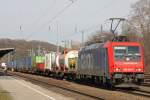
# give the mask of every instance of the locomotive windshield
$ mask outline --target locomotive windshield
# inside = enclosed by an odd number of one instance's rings
[[[116,46],[118,47],[114,47],[115,56],[115,60],[118,61],[139,61],[141,57],[140,54],[140,48],[137,46]]]

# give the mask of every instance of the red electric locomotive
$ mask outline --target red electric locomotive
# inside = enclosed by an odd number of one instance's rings
[[[116,85],[120,84],[121,83],[136,83],[141,84],[139,83],[143,82],[144,76],[144,62],[143,49],[141,45],[139,43],[135,42],[109,42],[104,45],[105,48],[108,48],[108,54],[109,68],[109,73],[111,77],[111,81]]]
[[[139,43],[135,42],[119,42],[111,41],[113,42],[99,43],[93,44],[89,46],[87,46],[83,48],[79,51],[78,66],[77,72],[78,74],[78,78],[90,78],[96,82],[104,84],[107,84],[112,85],[116,87],[135,87],[136,85],[135,86],[136,83],[140,84],[144,79],[144,58],[143,49],[141,45]]]

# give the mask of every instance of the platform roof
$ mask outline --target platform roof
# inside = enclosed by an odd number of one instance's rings
[[[4,55],[9,53],[10,52],[16,50],[13,48],[0,48],[0,58],[4,56]]]

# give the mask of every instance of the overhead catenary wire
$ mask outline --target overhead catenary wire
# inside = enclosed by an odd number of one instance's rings
[[[90,30],[94,28],[96,27],[94,26],[99,27],[101,27],[99,26],[103,24],[97,24],[99,25],[95,25],[88,28],[84,28],[81,30],[77,32],[70,34],[64,36],[67,37],[73,36],[80,33],[89,31]],[[111,0],[108,4],[104,5],[101,9],[101,11],[109,7],[109,5],[111,5],[117,1],[118,0],[113,1],[115,0]],[[105,23],[108,19],[107,19],[103,22]],[[93,32],[92,31],[92,33],[93,33]]]
[[[95,28],[97,28],[101,27],[102,24],[96,24],[98,25],[93,25],[87,28],[82,29],[71,34],[64,35],[66,36],[64,37],[68,37],[73,36],[79,34],[83,32],[87,32]],[[109,19],[107,19],[102,23],[106,24]],[[76,30],[77,30],[77,29],[76,28]],[[93,33],[93,32],[92,31],[92,33]]]
[[[41,28],[45,27],[45,25],[52,23],[58,16],[65,12],[68,8],[72,6],[73,3],[77,1],[78,0],[68,0],[72,2],[70,3],[61,10],[54,16],[46,23],[44,25],[43,24]]]
[[[28,29],[32,29],[33,26],[38,24],[41,19],[49,13],[47,13],[48,11],[52,10],[55,5],[56,1],[57,0],[53,0],[53,1],[49,7],[45,9],[41,16],[37,18],[31,23],[29,24],[30,28]],[[24,33],[23,35],[23,29],[21,24],[19,27],[19,34],[20,32],[23,38],[24,39],[25,39],[29,38],[30,34],[29,36],[26,34]],[[50,10],[49,10],[49,9],[50,9]]]
[[[68,0],[72,2],[66,6],[54,16],[47,22],[43,25],[42,24],[40,28],[37,29],[39,30],[46,26],[46,25],[51,23],[60,15],[66,10],[74,3],[78,0]],[[106,8],[110,6],[107,5],[111,5],[113,2],[114,4],[114,0],[110,1],[112,2],[108,2],[110,3],[106,5],[104,5],[104,8],[103,6],[101,10]],[[32,36],[35,34],[32,34],[36,32],[32,32],[31,34],[26,37],[26,39],[28,39]],[[80,32],[83,31],[84,31],[84,29],[80,31]],[[78,32],[78,33],[79,33],[79,32]]]
[[[53,22],[55,19],[59,17],[59,15],[61,15],[65,10],[67,10],[73,3],[76,2],[77,0],[68,0],[72,2],[63,8],[62,10],[59,11],[55,16],[52,17],[50,20],[42,25],[42,24],[40,28],[37,29],[40,30],[45,27],[45,26]],[[105,9],[110,6],[109,5],[111,5],[112,3],[115,3],[118,0],[115,1],[113,0],[106,5],[104,5],[101,10]],[[69,36],[69,37],[78,33],[84,32],[89,30],[86,29],[81,30],[78,32],[76,33],[69,34],[67,36],[64,37],[68,37]],[[33,32],[27,38],[27,39],[30,39],[31,36],[35,35],[35,34],[32,34],[37,32]],[[97,25],[98,27],[100,27],[100,25],[102,25],[102,24]],[[49,29],[52,28],[49,26]],[[92,28],[91,28],[92,29]],[[90,29],[89,29],[90,30]],[[36,35],[37,35],[37,34]]]
[[[47,25],[51,23],[63,13],[70,7],[73,5],[71,4],[73,4],[78,0],[68,0],[72,2],[70,3],[57,13],[48,21],[42,25],[40,26],[42,27],[38,28],[38,30],[37,31],[42,29],[43,28]],[[28,39],[33,35],[35,34],[32,34],[36,32],[33,32],[33,33],[26,37],[26,39]]]
[[[33,23],[30,24],[31,27],[34,25],[38,24],[40,20],[48,14],[50,14],[46,12],[50,12],[54,7],[56,2],[56,0],[53,0],[53,1],[50,6],[46,9],[44,11],[41,16],[34,20]]]

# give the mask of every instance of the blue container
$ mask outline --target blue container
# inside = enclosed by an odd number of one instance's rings
[[[22,59],[17,59],[16,62],[16,68],[19,69],[17,70],[22,69]]]
[[[26,57],[25,59],[25,63],[26,69],[31,70],[32,68],[32,57]]]
[[[7,66],[9,69],[13,69],[11,68],[16,69],[16,60],[12,61],[7,62]]]

